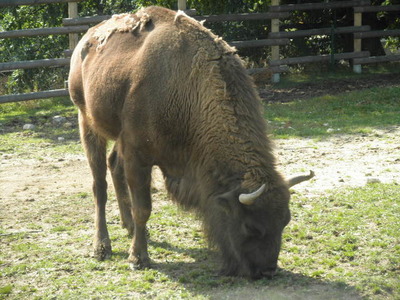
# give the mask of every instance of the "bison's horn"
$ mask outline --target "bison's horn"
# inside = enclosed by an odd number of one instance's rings
[[[257,198],[264,192],[266,186],[264,183],[259,189],[252,193],[248,194],[240,194],[239,199],[240,202],[245,205],[252,205]]]
[[[315,176],[315,173],[312,171],[311,170],[309,175],[303,175],[290,178],[287,182],[288,186],[291,187],[304,181],[309,180]]]

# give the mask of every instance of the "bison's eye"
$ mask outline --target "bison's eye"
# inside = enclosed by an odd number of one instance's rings
[[[246,235],[250,237],[261,238],[266,234],[266,229],[262,227],[258,224],[252,224],[244,223],[243,226],[243,230],[245,234]]]

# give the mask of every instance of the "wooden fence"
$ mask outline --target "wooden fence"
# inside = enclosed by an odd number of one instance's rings
[[[270,70],[273,74],[272,81],[278,83],[281,73],[288,70],[288,65],[347,59],[353,61],[353,71],[359,73],[363,64],[375,63],[400,60],[400,55],[391,55],[376,57],[371,57],[369,51],[361,51],[361,39],[372,37],[400,36],[400,30],[372,31],[369,26],[362,26],[362,13],[367,12],[394,11],[400,11],[400,5],[376,6],[370,6],[370,0],[356,0],[332,2],[279,5],[279,0],[271,0],[272,4],[267,13],[232,14],[196,16],[194,10],[186,10],[186,0],[178,0],[178,9],[183,10],[196,19],[209,22],[271,20],[271,31],[266,39],[262,39],[246,41],[228,41],[231,45],[237,48],[254,47],[271,47],[271,59],[269,63]],[[33,5],[68,2],[68,18],[63,19],[62,27],[27,29],[4,32],[0,32],[0,38],[19,38],[43,35],[64,34],[69,34],[69,50],[65,50],[66,58],[59,58],[30,61],[10,62],[0,63],[0,71],[10,71],[18,69],[24,69],[42,67],[64,67],[69,65],[69,57],[78,42],[79,34],[87,31],[90,25],[98,23],[112,16],[103,16],[78,17],[77,3],[84,0],[1,0],[0,7],[23,5]],[[332,53],[328,55],[322,55],[284,58],[280,57],[280,47],[291,43],[291,38],[324,35],[331,35],[334,34],[353,34],[354,44],[353,52],[343,53]],[[291,12],[312,10],[333,9],[338,8],[353,8],[354,14],[354,26],[290,31],[280,31],[280,21],[289,17]],[[0,103],[21,101],[69,95],[68,90],[64,88],[55,90],[13,95],[6,95],[0,96]]]
[[[70,26],[47,28],[40,28],[17,30],[5,32],[0,32],[0,39],[9,38],[19,38],[36,36],[51,35],[69,34],[69,49],[72,51],[78,42],[79,34],[88,30],[89,26]],[[69,66],[70,60],[69,58],[54,58],[52,59],[47,59],[24,61],[0,63],[0,71],[12,71],[18,69],[26,69],[44,67],[64,67]],[[64,96],[70,96],[67,88],[60,89],[11,95],[4,95],[0,96],[0,103],[14,102],[55,97]],[[0,3],[0,8],[4,7],[24,5],[36,5],[56,3],[68,3],[68,14],[69,18],[77,18],[78,16],[77,2],[84,1],[82,0],[2,0]]]
[[[269,7],[269,12],[286,12],[315,10],[345,8],[353,8],[354,16],[354,26],[331,28],[324,28],[308,30],[299,30],[287,32],[282,32],[275,26],[268,35],[269,39],[303,37],[321,35],[334,35],[344,33],[352,33],[354,42],[353,52],[345,53],[332,53],[329,55],[323,55],[299,57],[287,58],[280,58],[279,53],[279,46],[275,46],[275,51],[272,51],[272,58],[269,65],[279,67],[292,64],[298,64],[333,60],[350,59],[353,61],[353,71],[360,74],[362,71],[361,65],[364,64],[394,61],[400,61],[400,55],[388,55],[376,57],[371,57],[369,51],[362,51],[362,39],[372,37],[400,36],[400,30],[387,30],[371,31],[370,26],[362,26],[362,12],[374,12],[395,11],[400,12],[400,5],[374,6],[370,6],[370,0],[357,0],[322,3],[309,3],[299,4],[279,5],[272,0],[273,5]],[[279,82],[279,73],[275,73],[272,78],[273,82]],[[280,23],[280,20],[272,20],[272,22]]]

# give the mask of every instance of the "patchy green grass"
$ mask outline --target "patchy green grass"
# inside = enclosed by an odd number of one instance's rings
[[[295,194],[292,200],[292,220],[284,233],[280,264],[282,268],[273,280],[250,281],[239,278],[222,277],[217,275],[218,263],[217,255],[207,247],[200,229],[200,223],[192,216],[163,200],[155,210],[149,223],[149,252],[153,262],[153,269],[132,272],[127,266],[127,251],[130,243],[125,231],[118,224],[118,217],[110,212],[109,227],[112,237],[114,255],[110,261],[98,262],[91,257],[91,243],[92,223],[86,214],[92,209],[90,201],[81,202],[80,194],[68,199],[59,199],[63,203],[58,212],[49,212],[42,231],[38,232],[1,235],[0,264],[0,298],[15,299],[55,299],[97,298],[106,299],[116,298],[145,299],[228,299],[232,297],[256,299],[334,299],[396,299],[400,297],[400,290],[398,285],[400,258],[400,222],[398,217],[400,213],[400,188],[396,185],[372,184],[359,188],[328,192],[323,197],[309,198],[305,195]],[[156,199],[165,197],[164,192],[157,192]],[[117,210],[114,198],[109,210]],[[60,211],[65,214],[60,218]]]
[[[398,96],[400,93],[400,87],[388,87],[386,88],[375,88],[335,95],[329,95],[305,100],[286,103],[278,103],[266,104],[265,109],[265,117],[270,123],[275,138],[284,138],[296,136],[309,137],[321,137],[339,133],[369,133],[373,128],[396,125],[400,124],[400,105]]]
[[[400,202],[400,189],[398,185],[370,184],[364,187],[330,192],[322,197],[307,199],[301,195],[294,195],[292,202],[292,208],[293,216],[291,224],[285,234],[285,251],[281,258],[282,265],[286,270],[298,271],[310,277],[350,284],[363,294],[369,297],[377,296],[399,298],[400,294],[399,283],[400,267]]]
[[[57,156],[64,153],[71,153],[76,154],[81,153],[82,148],[79,142],[79,132],[77,118],[77,111],[68,98],[57,98],[52,100],[28,101],[30,102],[4,104],[0,105],[0,153],[10,153],[14,155],[23,155],[29,157]],[[53,122],[53,117],[58,115],[66,118],[66,121],[61,124],[57,124]],[[32,124],[36,126],[33,130],[23,130],[24,124]],[[30,153],[32,148],[36,149],[35,153]]]

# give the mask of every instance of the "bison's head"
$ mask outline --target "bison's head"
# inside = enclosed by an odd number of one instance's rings
[[[290,222],[289,197],[290,199],[289,186],[310,178],[314,175],[307,176],[296,177],[279,186],[268,189],[264,185],[254,192],[249,194],[241,194],[239,190],[235,190],[217,197],[217,207],[210,215],[210,236],[220,249],[222,253],[223,264],[222,273],[225,275],[249,277],[255,279],[266,277],[270,278],[275,275],[280,248],[283,229]]]

